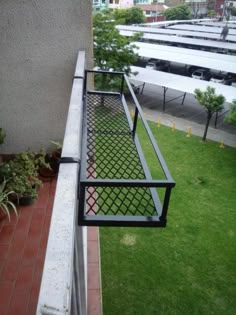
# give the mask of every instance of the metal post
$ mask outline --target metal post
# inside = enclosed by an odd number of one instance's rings
[[[124,90],[124,75],[122,75],[121,86],[120,93],[123,94]]]
[[[185,100],[186,94],[185,92],[184,94],[181,105],[183,105]]]
[[[135,136],[137,126],[138,114],[138,110],[136,106],[135,111],[134,119],[133,126],[133,131],[132,129],[133,139]]]
[[[216,112],[215,123],[215,128],[217,128],[218,114],[218,112]]]
[[[143,92],[145,85],[145,81],[142,86],[142,89],[140,94],[141,94],[142,96]]]
[[[164,199],[162,212],[161,219],[162,220],[166,220],[167,213],[170,197],[171,193],[171,189],[172,188],[168,187],[167,186]]]
[[[226,0],[224,0],[223,10],[222,14],[223,22],[224,20],[225,12],[226,4]]]
[[[164,89],[163,103],[163,111],[165,111],[166,97],[166,93],[168,89],[169,88],[163,87]]]

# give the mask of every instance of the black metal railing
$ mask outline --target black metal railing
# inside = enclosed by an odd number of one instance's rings
[[[139,226],[165,226],[171,190],[175,185],[159,148],[145,119],[142,111],[128,78],[122,72],[114,72],[85,70],[83,121],[82,140],[82,152],[79,189],[79,207],[78,220],[80,225]],[[163,174],[163,179],[154,179],[149,169],[147,160],[142,146],[148,142],[154,152],[157,167]],[[129,106],[132,100],[134,107],[133,117],[131,117]],[[147,136],[145,141],[138,139],[144,132]],[[88,83],[94,85],[92,90],[87,90]],[[127,105],[125,94],[129,94],[129,100]],[[113,91],[106,91],[112,87]],[[143,125],[141,130],[139,124]]]

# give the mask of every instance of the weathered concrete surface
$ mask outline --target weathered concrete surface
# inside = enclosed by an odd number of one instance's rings
[[[91,21],[92,7],[91,0],[9,0],[0,2],[0,110],[0,126],[6,130],[7,136],[4,143],[1,147],[1,152],[8,153],[17,152],[28,148],[35,149],[49,146],[49,140],[59,140],[63,139],[74,70],[79,49],[85,49],[89,66],[92,61],[92,30]]]

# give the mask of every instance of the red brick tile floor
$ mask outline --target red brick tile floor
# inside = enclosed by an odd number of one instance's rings
[[[100,261],[100,257],[99,234],[99,227],[88,227],[88,265],[88,300],[87,311],[88,315],[102,315],[102,294],[101,284]]]
[[[0,315],[34,315],[36,312],[37,303],[39,292],[48,236],[51,218],[54,197],[56,184],[56,178],[51,181],[45,182],[39,193],[39,197],[34,204],[18,208],[18,218],[13,213],[10,223],[7,218],[0,221]]]
[[[34,315],[36,311],[41,281],[51,218],[53,204],[56,186],[56,179],[45,183],[39,192],[39,196],[34,204],[18,208],[18,216],[12,215],[10,223],[7,218],[0,221],[0,315]],[[99,241],[99,229],[96,227],[88,227],[88,315],[102,315],[100,264]]]

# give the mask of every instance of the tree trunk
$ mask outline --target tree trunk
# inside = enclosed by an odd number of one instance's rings
[[[206,139],[207,134],[210,121],[212,117],[212,113],[210,112],[207,113],[207,118],[204,132],[202,140],[205,141]]]

